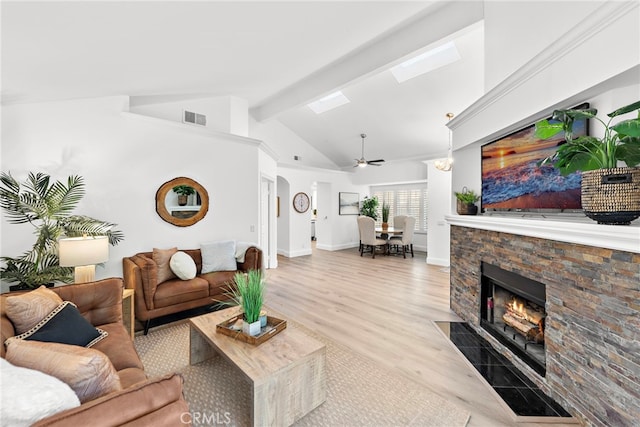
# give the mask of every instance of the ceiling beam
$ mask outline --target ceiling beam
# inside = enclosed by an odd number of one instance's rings
[[[258,121],[263,121],[274,117],[281,113],[325,96],[394,63],[407,56],[429,45],[444,39],[484,19],[483,1],[464,1],[436,2],[409,20],[373,39],[369,42],[261,102],[250,110],[251,115]]]

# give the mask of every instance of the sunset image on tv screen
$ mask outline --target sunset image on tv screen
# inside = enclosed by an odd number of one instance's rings
[[[541,140],[535,136],[535,126],[532,125],[482,147],[482,205],[483,209],[508,210],[552,209],[569,210],[581,210],[581,173],[577,172],[563,177],[558,170],[550,164],[538,166],[539,162],[554,153],[559,145],[564,142],[564,132],[547,140]],[[574,122],[574,137],[586,134],[586,121]]]

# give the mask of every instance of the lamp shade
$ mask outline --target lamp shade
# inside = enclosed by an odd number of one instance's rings
[[[88,236],[90,237],[64,238],[58,241],[59,249],[59,265],[63,267],[73,267],[78,266],[93,265],[108,261],[109,257],[109,244],[107,236]]]

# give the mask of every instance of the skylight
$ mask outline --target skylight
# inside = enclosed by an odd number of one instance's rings
[[[401,83],[415,77],[431,71],[454,62],[461,58],[454,42],[450,42],[430,50],[408,60],[392,68],[391,71],[398,82]]]
[[[327,111],[348,103],[351,101],[344,96],[341,91],[337,91],[318,100],[308,104],[309,108],[315,112],[316,114],[320,114]]]

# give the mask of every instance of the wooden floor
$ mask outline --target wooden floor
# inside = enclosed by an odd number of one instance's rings
[[[426,254],[415,252],[415,258],[398,256],[360,256],[356,248],[333,252],[314,249],[312,255],[294,258],[278,257],[278,268],[267,270],[267,291],[266,304],[317,331],[403,374],[410,380],[419,382],[446,399],[471,412],[470,426],[516,426],[503,407],[464,359],[438,331],[432,321],[457,321],[461,320],[449,308],[449,269],[425,264]],[[520,422],[518,426],[534,426],[538,424]]]

